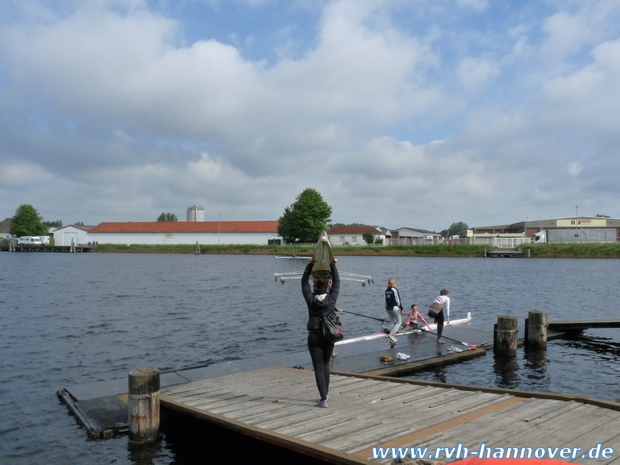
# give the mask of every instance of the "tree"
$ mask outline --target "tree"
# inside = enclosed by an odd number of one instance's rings
[[[461,233],[465,233],[469,228],[467,224],[463,222],[459,222],[455,223],[452,223],[452,224],[445,233],[445,235],[450,235],[448,236],[456,235],[460,235]],[[444,231],[442,231],[443,235]]]
[[[158,222],[174,222],[178,221],[178,216],[172,213],[161,213],[159,217],[157,219]]]
[[[48,227],[52,227],[59,228],[63,226],[63,224],[62,220],[57,220],[53,221],[43,221],[43,224],[47,225]]]
[[[42,222],[42,217],[35,208],[27,204],[23,204],[17,208],[12,221],[10,229],[10,234],[17,237],[24,236],[34,236],[49,235],[49,227]]]
[[[363,240],[369,245],[372,245],[374,242],[374,235],[370,232],[364,232],[362,235]]]
[[[290,206],[285,208],[283,215],[279,218],[278,233],[286,242],[312,242],[317,240],[325,229],[327,224],[330,220],[332,209],[323,199],[319,192],[312,188],[308,188],[298,195],[295,202]]]

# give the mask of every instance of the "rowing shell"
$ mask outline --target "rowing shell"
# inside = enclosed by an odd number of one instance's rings
[[[352,343],[379,339],[388,337],[385,332],[380,332],[374,334],[342,340],[335,343],[336,345],[340,345]],[[395,337],[435,330],[437,325],[433,323],[426,326],[419,328],[400,331],[395,334]],[[455,320],[451,320],[448,326],[460,325],[469,323],[472,319],[471,312],[468,312],[467,317],[465,318]]]

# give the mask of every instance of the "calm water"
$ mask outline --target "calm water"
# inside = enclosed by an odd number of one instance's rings
[[[305,261],[276,259],[272,256],[133,254],[52,254],[0,253],[0,464],[177,464],[204,463],[204,458],[188,457],[183,448],[168,436],[151,456],[144,458],[127,449],[127,437],[92,442],[54,393],[63,387],[126,377],[128,370],[142,366],[175,368],[258,356],[278,352],[305,350],[305,311],[297,282],[276,285],[272,273],[302,269]],[[340,257],[340,270],[372,275],[377,285],[363,288],[357,283],[344,283],[339,303],[343,309],[383,318],[383,289],[388,276],[396,276],[405,302],[427,304],[443,286],[451,290],[454,319],[472,310],[476,325],[489,329],[500,313],[524,318],[530,309],[547,310],[550,318],[617,317],[620,294],[620,260]],[[573,340],[553,341],[542,358],[521,351],[510,366],[495,366],[492,357],[483,357],[469,362],[420,374],[417,378],[462,383],[582,394],[620,401],[618,378],[620,374],[620,330],[592,330]],[[343,319],[350,337],[378,330],[373,320],[346,314]]]

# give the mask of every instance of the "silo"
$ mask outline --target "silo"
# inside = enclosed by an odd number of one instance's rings
[[[187,221],[190,222],[204,222],[204,208],[196,205],[192,206],[187,209]]]

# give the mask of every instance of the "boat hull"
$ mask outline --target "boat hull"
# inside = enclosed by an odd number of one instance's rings
[[[346,339],[336,342],[336,345],[341,345],[359,342],[375,340],[383,338],[387,338],[387,334],[384,332],[378,332],[370,335]],[[396,337],[436,330],[437,325],[433,323],[426,326],[419,328],[407,330],[402,330],[396,333]],[[471,312],[468,312],[467,317],[462,319],[450,320],[449,326],[468,324],[472,319]]]

